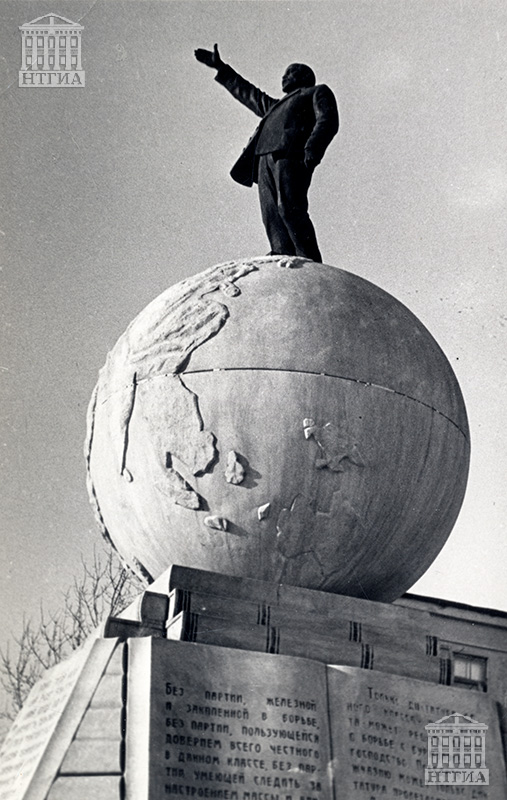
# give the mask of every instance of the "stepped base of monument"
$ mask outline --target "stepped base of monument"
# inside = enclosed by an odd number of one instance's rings
[[[173,566],[118,617],[112,618],[72,658],[49,671],[33,690],[3,748],[0,798],[11,800],[153,800],[182,797],[221,800],[437,800],[450,794],[466,798],[504,800],[507,791],[500,725],[494,696],[447,685],[448,667],[429,613],[403,607]],[[487,730],[487,762],[449,765],[446,772],[427,762],[428,726],[454,713]],[[460,758],[479,754],[463,744]]]

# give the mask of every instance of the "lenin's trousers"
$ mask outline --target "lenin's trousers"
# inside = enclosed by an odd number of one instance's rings
[[[320,263],[322,259],[318,246],[314,228],[308,213],[308,192],[311,181],[312,173],[305,165],[302,159],[281,157],[275,153],[259,155],[258,170],[258,186],[262,218],[270,242],[272,254],[294,255],[304,257]]]

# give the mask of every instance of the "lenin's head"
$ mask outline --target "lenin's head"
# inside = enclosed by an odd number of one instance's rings
[[[288,66],[282,78],[282,89],[284,93],[289,93],[299,88],[315,86],[316,78],[312,69],[308,65],[297,63],[293,63]]]

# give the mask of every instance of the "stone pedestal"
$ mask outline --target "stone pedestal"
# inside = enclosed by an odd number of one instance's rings
[[[488,693],[449,686],[449,659],[435,617],[425,611],[174,566],[119,617],[110,619],[80,653],[54,669],[35,687],[3,747],[0,798],[6,800],[154,800],[189,797],[223,800],[439,800],[450,795],[477,800],[504,800],[507,790],[499,707],[506,691],[492,678]],[[450,764],[444,779],[425,786],[425,776],[438,774],[427,761],[428,724],[443,721],[452,713],[486,728],[486,753],[479,767]],[[464,740],[452,757],[464,759],[476,751]],[[504,626],[495,642],[489,633],[491,650],[506,648]],[[482,641],[474,628],[470,641]]]

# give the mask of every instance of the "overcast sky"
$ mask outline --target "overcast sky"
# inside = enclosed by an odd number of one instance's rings
[[[288,62],[306,61],[337,94],[342,128],[316,173],[309,198],[324,260],[374,282],[406,304],[432,332],[453,366],[464,393],[472,432],[472,465],[465,504],[449,542],[414,592],[507,610],[506,478],[507,470],[506,338],[507,174],[507,14],[504,0],[300,0],[296,2],[161,1],[33,2],[1,0],[0,5],[0,180],[3,203],[0,239],[2,262],[1,414],[1,640],[19,625],[23,613],[36,613],[41,598],[52,606],[99,539],[87,498],[82,450],[87,403],[107,352],[137,312],[169,285],[217,262],[268,252],[255,192],[233,183],[227,174],[256,124],[256,118],[213,80],[213,72],[194,60],[193,49],[219,43],[223,58],[273,96],[280,95],[280,78]],[[16,85],[21,56],[19,25],[51,11],[83,24],[84,89],[21,89]]]

